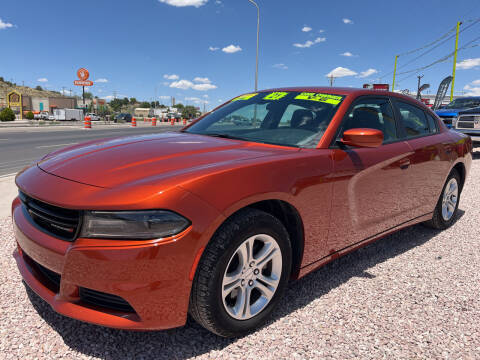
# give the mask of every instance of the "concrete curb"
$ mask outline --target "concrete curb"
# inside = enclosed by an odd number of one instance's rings
[[[18,192],[17,188],[14,181],[15,177],[13,174],[9,176],[0,176],[0,219],[4,218],[9,216],[11,212],[11,204],[13,200],[16,196]]]

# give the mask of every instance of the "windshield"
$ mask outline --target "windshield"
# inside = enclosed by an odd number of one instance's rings
[[[456,99],[444,107],[447,109],[469,108],[479,107],[480,105],[480,98],[458,98],[460,99]]]
[[[308,92],[261,92],[243,95],[234,99],[229,103],[208,115],[184,131],[189,133],[231,138],[249,141],[306,148],[315,148],[328,126],[344,97],[339,95]]]

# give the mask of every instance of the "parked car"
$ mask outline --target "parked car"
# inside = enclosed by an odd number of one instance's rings
[[[49,121],[55,121],[56,119],[54,115],[49,115],[48,118]]]
[[[40,112],[38,114],[34,114],[34,119],[37,120],[48,120],[49,114],[48,112],[44,111]]]
[[[127,122],[131,122],[132,120],[132,115],[128,113],[121,113],[117,115],[116,115],[114,119],[115,119],[115,122],[122,121]]]
[[[436,109],[436,113],[444,122],[448,128],[455,128],[455,126],[459,112],[462,111],[475,108],[480,108],[480,96],[473,96],[469,97],[461,97],[454,100],[453,101],[437,110]]]
[[[464,97],[456,99],[449,104],[436,111],[437,115],[439,115],[447,126],[472,137],[474,146],[480,146],[480,96]]]
[[[100,116],[96,115],[98,114],[92,113],[88,113],[84,116],[89,116],[91,119],[91,121],[97,121],[101,120]]]
[[[17,249],[14,255],[24,281],[59,313],[80,320],[116,328],[153,330],[183,326],[189,312],[200,325],[221,336],[241,336],[262,326],[279,303],[289,280],[300,278],[338,257],[395,231],[422,222],[438,230],[448,228],[456,219],[461,193],[472,162],[472,143],[468,136],[448,129],[432,111],[410,97],[385,91],[327,87],[323,88],[288,88],[243,94],[177,132],[93,141],[52,152],[18,174],[16,180],[20,194],[12,204]],[[240,127],[225,119],[238,115],[251,119],[251,125]]]

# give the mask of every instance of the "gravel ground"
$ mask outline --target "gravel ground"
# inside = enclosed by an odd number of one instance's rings
[[[480,185],[480,155],[477,151],[471,173],[462,196],[458,221],[449,230],[438,232],[418,225],[398,232],[332,263],[297,282],[291,284],[272,321],[265,327],[252,335],[233,340],[218,338],[191,321],[183,328],[156,332],[133,332],[114,330],[86,324],[58,315],[35,294],[23,286],[11,254],[15,247],[9,218],[0,221],[0,238],[3,243],[0,249],[0,359],[104,358],[109,359],[135,359],[236,358],[242,359],[273,358],[303,359],[310,358],[377,358],[402,359],[423,358],[468,359],[480,358],[480,245],[480,210],[478,189]]]

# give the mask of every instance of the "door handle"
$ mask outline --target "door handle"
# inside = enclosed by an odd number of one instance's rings
[[[400,169],[404,170],[408,168],[409,167],[411,163],[409,159],[405,159],[407,160],[402,160],[399,165]]]

